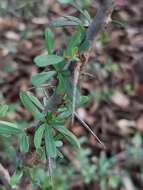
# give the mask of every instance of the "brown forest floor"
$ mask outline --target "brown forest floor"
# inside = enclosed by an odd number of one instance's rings
[[[92,128],[95,132],[102,140],[106,146],[106,150],[103,150],[100,144],[96,143],[95,139],[76,122],[72,130],[78,137],[86,135],[88,139],[87,144],[88,147],[92,147],[93,155],[91,155],[91,160],[95,155],[99,156],[101,152],[105,152],[107,157],[116,156],[118,160],[118,169],[127,167],[131,177],[132,181],[138,189],[143,189],[140,166],[142,162],[137,160],[137,164],[128,164],[133,161],[126,155],[126,149],[132,145],[131,139],[136,132],[142,135],[143,131],[143,5],[142,0],[128,0],[127,4],[115,10],[112,17],[124,23],[125,27],[113,24],[110,28],[107,37],[102,38],[102,40],[95,42],[95,48],[89,65],[87,65],[87,72],[91,72],[94,77],[82,78],[80,83],[83,94],[91,94],[93,100],[84,108],[77,109],[78,112],[83,118]],[[36,73],[37,69],[34,65],[33,58],[41,52],[44,48],[44,44],[43,31],[50,21],[56,17],[58,13],[67,12],[67,14],[73,14],[74,10],[69,7],[65,8],[61,7],[53,1],[49,1],[47,6],[49,9],[47,16],[44,12],[42,16],[37,14],[37,7],[32,8],[32,18],[24,15],[24,13],[8,13],[4,16],[0,18],[0,92],[4,99],[0,98],[7,103],[17,103],[18,105],[15,111],[9,116],[9,120],[21,120],[23,117],[26,121],[30,119],[29,115],[19,104],[19,95],[20,90],[27,89],[30,85],[30,78],[31,74]],[[60,48],[63,41],[63,36],[59,30],[56,31],[57,37],[57,47]],[[97,183],[91,183],[88,187],[84,187],[83,189],[98,190]],[[93,12],[94,3],[89,9]],[[77,184],[76,189],[80,189]]]

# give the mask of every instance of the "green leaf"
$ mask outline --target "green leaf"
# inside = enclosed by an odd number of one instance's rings
[[[65,83],[65,90],[68,96],[69,100],[71,100],[72,102],[73,98],[73,86],[72,81],[68,80],[66,80]]]
[[[72,26],[79,26],[79,23],[75,22],[77,21],[72,21],[67,19],[63,17],[62,17],[58,19],[57,19],[52,22],[52,26],[55,27],[59,27]]]
[[[81,31],[79,30],[76,32],[75,33],[71,38],[67,47],[67,55],[72,55],[72,53],[73,49],[79,45],[81,41]]]
[[[26,92],[21,92],[20,94],[20,98],[23,104],[29,112],[33,115],[36,120],[42,119],[44,116],[38,109],[32,101],[30,97],[28,96]]]
[[[86,10],[84,10],[84,14],[85,18],[84,18],[87,23],[88,27],[91,22],[91,20],[92,20],[90,15],[88,11]]]
[[[5,117],[7,113],[9,108],[8,105],[0,105],[0,117]]]
[[[63,126],[58,126],[54,125],[53,127],[58,131],[64,135],[65,137],[70,143],[78,148],[80,147],[80,145],[78,141],[78,140],[75,135],[68,130],[68,129]]]
[[[25,154],[26,153],[29,151],[29,140],[28,136],[24,133],[20,135],[20,149],[21,153]]]
[[[74,0],[58,0],[59,3],[64,4],[70,3],[70,2]]]
[[[63,57],[55,55],[41,55],[37,56],[34,60],[34,61],[38,67],[45,67],[49,65],[54,65],[59,63],[63,61],[65,59]]]
[[[41,148],[41,144],[43,135],[45,129],[45,125],[44,124],[40,126],[36,131],[34,137],[34,144],[36,149],[40,149]]]
[[[82,33],[81,31],[81,43],[79,47],[79,52],[82,52],[88,49],[89,49],[90,45],[90,42],[87,37],[86,32],[87,31],[83,31]]]
[[[55,158],[57,154],[56,149],[56,147],[52,132],[52,128],[48,125],[45,124],[45,140],[46,150],[47,156],[54,158]]]
[[[79,4],[79,3],[71,1],[73,2],[69,3],[83,15],[84,19],[88,20],[89,23],[91,20],[89,20],[89,13],[87,16],[87,12],[84,10],[82,10],[82,9]],[[86,25],[87,26],[90,24]]]
[[[49,54],[51,54],[54,46],[54,35],[50,29],[51,28],[47,28],[45,31],[45,41],[46,47],[48,51]]]
[[[88,96],[80,96],[80,98],[78,106],[81,106],[89,102],[90,101],[90,97]]]
[[[78,51],[78,47],[74,47],[72,50],[72,55],[73,59],[75,57],[77,57]]]
[[[141,147],[143,142],[142,137],[143,136],[139,133],[136,133],[132,139],[132,141],[133,145],[137,148]]]
[[[59,140],[55,141],[56,148],[57,147],[62,147],[63,146],[63,142],[60,140]]]
[[[32,182],[34,183],[35,181],[36,185],[40,184],[39,185],[44,183],[45,179],[46,181],[46,177],[47,177],[45,172],[44,169],[36,166],[36,167],[31,168],[30,175],[31,173]],[[44,190],[46,190],[45,188]]]
[[[31,81],[33,85],[38,86],[46,82],[52,78],[56,73],[55,71],[50,71],[48,72],[44,72],[36,74],[32,76]]]
[[[57,119],[63,121],[61,120],[66,119],[71,116],[71,110],[67,108],[62,108],[64,109],[59,109],[58,111],[59,113],[57,117],[56,116]]]
[[[57,148],[57,152],[58,158],[59,156],[62,160],[64,157],[64,156]]]
[[[27,95],[35,105],[36,106],[40,109],[43,110],[44,108],[44,107],[38,99],[38,98],[34,96],[31,92],[28,91],[24,93],[28,94]]]
[[[78,25],[82,25],[81,26],[83,25],[82,21],[78,18],[73,16],[65,15],[63,15],[64,18],[70,21],[78,23]]]
[[[64,93],[65,89],[65,80],[64,76],[60,73],[58,75],[59,82],[58,87],[57,86],[58,93]]]
[[[10,180],[10,186],[11,184],[12,188],[16,188],[17,185],[21,179],[23,175],[23,171],[21,170],[17,170],[13,175]]]
[[[0,134],[3,135],[17,135],[23,132],[22,131],[22,130],[16,127],[18,126],[16,124],[4,121],[0,121]]]
[[[111,188],[116,189],[117,189],[120,182],[120,177],[117,175],[113,175],[111,176],[110,177],[108,183]]]

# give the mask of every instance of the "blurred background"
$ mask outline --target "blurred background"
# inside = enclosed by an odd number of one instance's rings
[[[92,54],[89,62],[86,67],[85,71],[93,76],[86,76],[81,78],[80,83],[82,94],[90,96],[90,102],[83,108],[79,108],[77,111],[80,116],[92,129],[100,139],[105,143],[106,150],[95,140],[93,136],[89,133],[76,121],[71,130],[80,139],[81,149],[77,151],[74,150],[66,143],[63,149],[64,159],[56,161],[54,177],[55,190],[130,190],[143,190],[143,84],[143,4],[142,0],[117,0],[118,4],[112,15],[113,22],[108,28],[106,32],[99,35],[95,42]],[[78,12],[72,7],[61,3],[67,2],[63,0],[0,0],[0,104],[9,104],[9,109],[6,118],[1,118],[10,121],[17,121],[22,128],[32,123],[31,116],[21,105],[19,101],[19,91],[27,89],[31,86],[30,79],[31,75],[38,72],[38,68],[34,65],[33,58],[42,52],[45,48],[44,41],[44,30],[49,24],[53,20],[64,14],[78,16]],[[17,159],[14,147],[18,147],[16,139],[8,140],[0,136],[0,162],[9,172],[11,176]],[[35,168],[30,170],[33,172],[33,183],[39,183],[39,187],[35,187],[30,184],[28,178],[23,178],[17,188],[18,190],[44,189],[45,177],[41,179],[43,175],[43,171],[34,156],[34,152],[30,152],[25,159],[27,164],[32,165],[37,164]],[[54,32],[56,36],[56,45],[57,49],[62,48],[73,31],[71,27],[64,29],[55,29]],[[88,10],[92,17],[96,14],[97,3],[102,3],[102,1],[78,0],[82,7]],[[1,184],[0,189],[6,189]]]

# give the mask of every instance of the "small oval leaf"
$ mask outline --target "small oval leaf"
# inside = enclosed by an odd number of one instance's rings
[[[43,110],[44,108],[44,107],[38,99],[38,98],[34,96],[31,92],[28,91],[24,93],[28,94],[27,95],[35,105],[36,106],[40,109]]]
[[[43,135],[45,129],[45,125],[44,124],[40,126],[36,131],[34,137],[34,144],[36,149],[40,149],[41,148],[41,144]]]
[[[78,148],[80,147],[80,145],[77,138],[76,137],[73,133],[69,131],[66,127],[62,126],[54,125],[53,127],[58,131],[65,136],[65,137],[70,143]]]
[[[45,31],[45,44],[49,54],[51,54],[54,46],[54,34],[52,32],[50,28],[47,28]]]
[[[77,24],[82,26],[83,25],[82,21],[78,18],[73,16],[65,15],[63,15],[64,18],[70,21],[72,21],[77,23],[79,23]]]
[[[4,121],[0,121],[0,134],[3,135],[17,135],[23,132],[22,131],[22,130],[18,128],[16,124]]]
[[[34,60],[34,61],[38,67],[45,67],[49,65],[54,65],[59,63],[63,61],[65,59],[63,57],[55,55],[41,55],[37,56]]]
[[[46,150],[47,156],[54,158],[55,158],[57,154],[55,142],[53,137],[52,130],[50,126],[45,124],[45,140]]]
[[[38,109],[32,101],[30,97],[28,96],[26,92],[21,92],[20,94],[20,98],[23,104],[29,112],[33,115],[35,119],[39,120],[43,118],[44,116]]]
[[[51,79],[56,73],[55,71],[51,71],[47,72],[44,72],[33,75],[31,79],[32,84],[36,86],[40,85]]]
[[[29,151],[29,140],[28,136],[24,133],[20,135],[20,149],[21,153],[25,154],[26,153]]]

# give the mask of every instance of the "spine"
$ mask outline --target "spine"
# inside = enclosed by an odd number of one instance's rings
[[[74,76],[73,89],[73,93],[72,108],[72,126],[74,122],[74,116],[76,107],[76,103],[77,89],[78,82],[81,68],[82,63],[81,62],[77,62],[77,65],[74,71]]]

